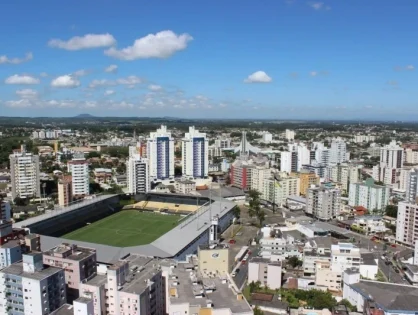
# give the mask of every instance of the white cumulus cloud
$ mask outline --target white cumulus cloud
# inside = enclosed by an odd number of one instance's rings
[[[40,80],[37,78],[33,77],[29,75],[17,75],[17,74],[9,77],[5,80],[5,83],[8,84],[29,85],[38,84],[40,83]]]
[[[1,55],[0,58],[0,64],[20,64],[29,61],[33,59],[33,55],[32,53],[28,53],[22,58],[9,58],[9,57],[5,55]]]
[[[112,47],[105,51],[106,55],[122,60],[126,60],[129,61],[139,59],[158,58],[162,59],[170,57],[177,52],[185,49],[190,41],[194,39],[189,34],[185,33],[178,35],[169,29],[165,31],[162,31],[155,34],[150,34],[144,37],[138,39],[132,44],[134,45],[121,49],[119,49]]]
[[[109,96],[115,94],[115,91],[113,90],[106,90],[104,93],[105,96]]]
[[[152,84],[148,86],[148,89],[152,91],[161,91],[162,89],[163,88],[159,85]]]
[[[36,98],[38,96],[38,92],[36,90],[30,89],[21,89],[16,91],[16,95],[20,96],[23,99],[27,99]]]
[[[105,67],[105,72],[112,73],[116,73],[118,69],[118,66],[116,65],[109,65],[106,69]]]
[[[60,76],[51,81],[51,85],[52,87],[63,88],[74,88],[79,86],[80,85],[80,81],[76,78],[70,75],[62,75],[64,76]]]
[[[66,41],[59,39],[52,39],[47,43],[50,47],[68,50],[73,51],[85,49],[100,48],[108,47],[112,46],[116,44],[116,40],[111,34],[107,33],[105,34],[87,34],[83,36],[77,36],[73,37]]]
[[[246,83],[268,83],[272,82],[272,79],[266,72],[262,71],[256,71],[248,76],[244,81]]]

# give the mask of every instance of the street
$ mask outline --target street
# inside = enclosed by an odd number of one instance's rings
[[[251,246],[250,249],[251,253],[247,261],[243,264],[240,262],[238,263],[237,268],[239,271],[234,278],[233,278],[238,288],[242,289],[242,288],[245,283],[247,279],[248,273],[248,264],[251,259],[256,256],[258,252],[256,248],[257,247]]]
[[[383,273],[386,278],[388,282],[402,284],[406,284],[406,280],[403,280],[403,276],[399,273],[396,273],[394,269],[393,270],[393,265],[386,265],[384,261],[379,257],[378,258],[378,266],[379,270]]]

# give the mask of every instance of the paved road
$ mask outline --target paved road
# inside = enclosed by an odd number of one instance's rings
[[[388,282],[401,284],[405,284],[406,282],[407,281],[403,280],[403,276],[399,273],[396,273],[392,265],[386,265],[383,260],[379,257],[378,260],[378,267],[385,276],[388,281]]]
[[[256,256],[258,252],[257,248],[253,246],[251,246],[250,249],[251,253],[246,263],[244,264],[239,265],[238,270],[239,268],[239,271],[234,278],[233,278],[236,284],[239,289],[243,289],[242,288],[246,281],[248,276],[248,263],[251,259],[251,258]]]

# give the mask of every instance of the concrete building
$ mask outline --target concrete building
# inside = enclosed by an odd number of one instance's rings
[[[336,217],[339,214],[341,206],[341,192],[339,189],[323,187],[316,187],[308,189],[307,197],[307,201],[306,212],[307,213],[321,220],[329,220]]]
[[[378,210],[376,211],[381,211],[385,208],[389,201],[390,191],[389,187],[375,185],[373,178],[369,178],[363,183],[351,183],[349,191],[349,206],[362,206],[371,211]]]
[[[353,142],[357,143],[372,142],[376,140],[376,136],[372,135],[354,135],[353,140]]]
[[[5,314],[18,315],[27,314],[46,315],[60,308],[66,301],[66,292],[64,270],[60,268],[52,267],[43,265],[42,253],[32,253],[23,255],[23,261],[11,265],[5,268],[0,271],[0,314]]]
[[[403,167],[404,159],[404,152],[403,148],[398,145],[394,139],[391,143],[381,148],[380,157],[380,166],[394,169],[398,169]]]
[[[329,160],[331,164],[338,164],[347,161],[347,153],[346,144],[344,140],[340,138],[336,138],[331,141],[330,156],[330,160]]]
[[[0,220],[3,221],[10,221],[11,217],[11,206],[9,201],[7,201],[0,199]]]
[[[208,175],[208,167],[209,163],[208,152],[208,140],[205,133],[201,133],[193,127],[189,127],[189,131],[182,140],[182,166],[183,176],[190,178],[206,178]]]
[[[410,148],[406,148],[405,151],[405,163],[412,164],[418,164],[418,151]]]
[[[271,236],[272,229],[269,227],[262,228],[263,236],[259,241],[260,248],[259,255],[264,258],[271,260],[283,260],[286,255],[286,247],[287,243],[285,239],[275,236]]]
[[[108,268],[106,274],[98,274],[81,283],[79,291],[80,297],[93,300],[94,315],[111,314],[118,315],[127,314],[131,315],[150,314],[161,315],[165,314],[166,308],[166,287],[164,279],[162,275],[162,268],[159,262],[147,257],[131,255],[124,260],[119,261]]]
[[[203,276],[197,269],[195,261],[189,261],[186,263],[179,263],[174,266],[163,267],[163,273],[166,285],[167,299],[166,314],[170,315],[187,314],[203,314],[248,315],[253,315],[253,310],[243,296],[234,286],[227,277],[217,276],[209,278]]]
[[[222,149],[226,149],[231,147],[231,142],[230,138],[224,137],[220,137],[220,138],[215,140],[214,145],[217,148]]]
[[[176,193],[186,194],[190,194],[195,191],[196,191],[196,182],[189,180],[176,180],[175,183],[175,189]]]
[[[309,164],[313,163],[313,161],[318,164],[328,167],[330,162],[330,149],[326,147],[325,147],[324,143],[320,142],[314,142],[312,145],[311,150],[310,163],[307,164]]]
[[[262,136],[262,140],[264,143],[268,143],[267,144],[272,142],[273,140],[273,136],[270,132],[266,132],[265,133],[264,132]]]
[[[22,260],[22,248],[19,240],[12,240],[0,246],[0,269],[4,268],[8,266],[21,260]]]
[[[361,261],[360,249],[351,243],[339,243],[331,246],[331,270],[334,272],[339,272],[342,276],[342,272],[353,267],[358,268],[360,267]]]
[[[291,141],[293,141],[295,137],[295,131],[287,129],[285,131],[285,135],[284,135],[286,140]]]
[[[162,125],[161,128],[157,129],[156,132],[151,132],[149,137],[147,140],[147,157],[149,161],[149,176],[151,181],[157,181],[167,179],[174,179],[174,140],[172,137],[171,132],[168,131],[166,126]]]
[[[406,192],[405,196],[407,202],[416,203],[418,195],[418,170],[416,169],[412,169],[407,173],[406,180]]]
[[[280,261],[273,262],[268,259],[255,257],[249,261],[248,268],[248,283],[260,281],[261,285],[269,288],[275,290],[281,288],[282,276],[282,266]]]
[[[89,187],[89,175],[88,162],[85,158],[83,153],[76,153],[71,161],[68,161],[68,172],[70,172],[72,177],[72,194],[74,198],[81,198],[90,194]]]
[[[231,166],[230,171],[230,175],[231,185],[232,185],[241,189],[246,190],[256,189],[257,190],[262,191],[263,183],[266,178],[270,177],[271,171],[269,167],[269,163],[268,158],[262,157],[255,157],[249,158],[246,156],[242,156],[234,161]]]
[[[298,170],[298,156],[296,151],[282,151],[281,154],[280,167],[280,171],[289,173],[292,172],[297,172]]]
[[[69,205],[72,201],[72,180],[71,176],[68,176],[58,181],[58,202],[59,206],[64,207]]]
[[[362,230],[366,235],[378,233],[383,233],[387,231],[388,230],[385,225],[385,223],[382,218],[382,216],[362,215],[364,216],[361,216],[355,217],[353,222],[352,227],[356,227]]]
[[[262,182],[263,184],[261,192],[261,198],[275,204],[280,207],[286,204],[287,198],[291,196],[298,196],[300,193],[300,179],[297,177],[286,176],[277,178],[272,177],[268,178],[264,178]]]
[[[362,165],[347,163],[343,163],[339,164],[330,166],[329,171],[329,179],[334,182],[341,184],[341,188],[344,192],[348,193],[350,183],[358,183],[361,179],[361,173]]]
[[[399,242],[410,245],[414,245],[414,243],[418,238],[418,228],[415,226],[418,226],[418,205],[414,203],[402,202],[398,202],[398,214],[396,224],[396,240]]]
[[[364,279],[375,280],[377,276],[378,272],[378,258],[375,257],[373,253],[362,253],[361,256],[361,262],[359,270],[361,275]]]
[[[304,165],[302,166],[302,170],[306,170],[319,176],[321,180],[326,180],[328,176],[328,169],[325,165],[318,163],[314,160],[311,164]]]
[[[129,194],[146,193],[150,190],[149,165],[148,159],[142,158],[140,154],[133,154],[130,155],[126,164],[127,184],[127,189]]]
[[[214,245],[203,245],[198,248],[198,262],[199,270],[203,275],[207,277],[214,276],[223,276],[227,275],[230,271],[229,256],[229,249],[223,246],[212,244]]]
[[[65,272],[65,280],[67,287],[67,297],[69,301],[72,301],[78,297],[79,286],[81,282],[89,278],[97,272],[96,261],[96,250],[75,245],[63,244],[44,252],[43,257],[43,263],[50,266],[64,268]]]
[[[320,184],[320,177],[314,173],[311,173],[310,171],[302,169],[299,173],[291,173],[290,175],[294,177],[298,177],[299,179],[299,190],[301,195],[306,196],[307,194],[308,189],[312,187],[312,186],[316,186]]]
[[[41,197],[39,170],[39,156],[26,151],[24,144],[19,152],[15,152],[9,156],[10,162],[11,181],[12,189],[12,197],[13,199],[17,197],[22,198],[26,198]]]

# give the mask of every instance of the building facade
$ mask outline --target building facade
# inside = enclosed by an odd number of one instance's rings
[[[31,153],[27,152],[25,146],[22,146],[20,152],[15,152],[9,156],[10,162],[11,181],[12,187],[12,197],[13,199],[17,197],[24,198],[41,197],[39,170],[39,156],[35,155]]]
[[[248,283],[255,282],[260,282],[262,286],[264,286],[274,290],[281,288],[282,276],[282,269],[281,262],[273,262],[268,259],[256,257],[249,260],[248,273]]]
[[[354,183],[350,184],[349,195],[349,206],[362,206],[371,211],[380,211],[384,209],[388,205],[390,193],[389,187],[376,185],[375,186],[373,178],[369,178],[363,183]]]
[[[311,215],[321,220],[329,220],[335,218],[339,214],[341,206],[341,191],[335,188],[317,187],[308,189],[307,197],[307,201],[306,212]]]
[[[346,145],[345,141],[340,138],[336,138],[331,141],[330,156],[330,163],[333,164],[338,164],[347,161],[347,152]]]
[[[410,245],[414,245],[414,243],[418,238],[418,228],[415,226],[418,226],[418,205],[414,203],[402,202],[398,202],[398,214],[396,224],[396,240],[399,242]]]
[[[174,140],[170,132],[168,131],[166,126],[162,125],[161,128],[157,129],[156,132],[151,132],[149,137],[147,140],[147,156],[149,164],[149,173],[150,181],[155,181],[174,178]]]
[[[128,194],[147,193],[150,189],[149,166],[148,159],[143,158],[138,154],[132,154],[128,159],[126,166],[127,182]]]
[[[205,133],[201,133],[193,127],[189,127],[189,131],[182,140],[182,164],[183,176],[191,178],[206,178],[208,175],[208,167],[209,163],[208,152],[208,141]]]
[[[59,179],[58,186],[58,202],[59,206],[64,207],[69,205],[72,201],[72,179],[67,177],[60,180]]]
[[[74,198],[79,198],[90,195],[89,184],[89,174],[88,163],[85,158],[83,153],[76,153],[71,161],[68,161],[68,172],[70,172],[72,177],[72,194]]]

